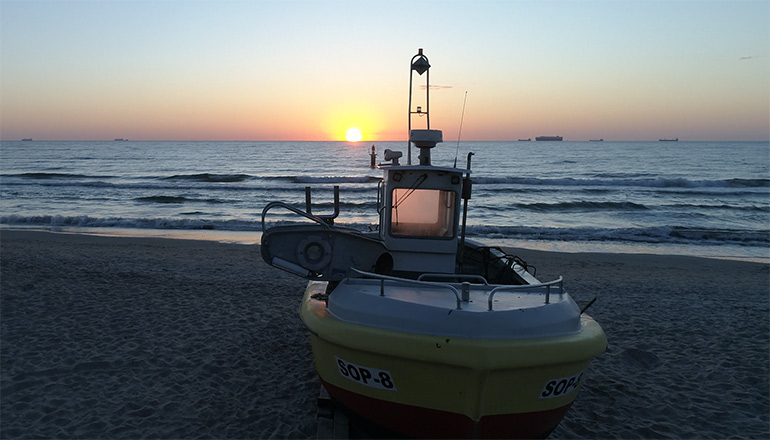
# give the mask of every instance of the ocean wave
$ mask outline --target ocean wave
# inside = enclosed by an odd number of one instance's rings
[[[615,179],[588,179],[566,178],[555,179],[522,177],[473,177],[474,184],[500,184],[530,186],[546,186],[585,187],[589,186],[608,187],[639,187],[662,188],[770,188],[770,179],[745,179],[737,178],[717,180],[693,180],[681,178]]]
[[[329,176],[305,175],[290,176],[288,175],[266,175],[257,177],[259,179],[263,181],[270,181],[285,182],[299,184],[345,184],[376,183],[383,179],[375,176]]]
[[[0,175],[2,177],[18,177],[36,180],[59,179],[92,179],[96,178],[101,179],[115,178],[112,176],[103,175],[97,176],[80,174],[66,173],[37,172],[31,173],[5,174]]]
[[[183,203],[190,200],[185,197],[179,196],[149,196],[145,197],[138,197],[133,200],[140,202],[155,203],[166,203],[170,204],[175,203]]]
[[[383,179],[379,177],[369,176],[296,176],[289,179],[295,183],[309,184],[314,183],[368,183],[375,183]]]
[[[261,223],[257,221],[239,220],[176,219],[172,218],[127,218],[115,217],[105,218],[86,216],[68,216],[52,215],[30,216],[8,215],[10,216],[0,216],[0,224],[15,226],[70,227],[126,228],[149,229],[213,230],[248,231],[260,231]]]
[[[610,174],[605,178],[587,179],[569,178],[506,177],[491,177],[475,176],[472,181],[477,185],[518,185],[536,190],[540,187],[565,187],[569,188],[582,187],[592,187],[600,190],[610,187],[638,187],[671,189],[726,188],[770,188],[770,179],[752,179],[734,178],[718,180],[695,180],[680,178],[612,178]],[[150,182],[159,180],[164,181],[182,181],[206,183],[236,183],[257,180],[264,182],[287,182],[301,184],[374,184],[382,179],[378,176],[313,176],[309,175],[287,176],[253,175],[237,173],[233,174],[197,173],[193,174],[178,174],[160,178],[147,176],[139,179]],[[113,179],[117,176],[105,175],[92,175],[72,173],[36,172],[32,173],[3,174],[0,176],[8,178],[14,177],[35,180],[64,179]],[[79,182],[83,184],[100,184],[100,182]],[[484,188],[493,192],[494,188]],[[137,184],[141,187],[146,184]]]
[[[646,205],[630,202],[605,202],[583,201],[577,201],[575,202],[547,203],[518,203],[513,205],[515,208],[543,212],[584,211],[598,211],[621,210],[625,211],[632,210],[646,210],[650,209]]]
[[[770,213],[770,205],[759,206],[755,205],[744,205],[746,206],[722,204],[718,205],[698,204],[674,204],[670,205],[662,205],[663,208],[673,208],[679,210],[691,210],[695,209],[708,210],[727,210],[733,212],[739,211],[746,212],[751,212]]]
[[[265,181],[259,182],[255,180],[246,182],[196,182],[189,180],[163,180],[132,182],[118,181],[106,181],[96,180],[86,181],[73,179],[65,184],[60,181],[38,181],[34,185],[55,187],[59,190],[66,188],[106,188],[124,190],[159,191],[183,191],[190,190],[194,191],[209,190],[220,192],[231,192],[235,193],[252,192],[274,192],[284,194],[288,191],[303,195],[303,186],[294,186],[285,182],[273,181]],[[376,185],[361,186],[352,184],[340,187],[340,194],[351,194],[366,193],[376,197]],[[5,187],[23,187],[31,184],[28,182],[16,182],[4,180],[1,184]],[[313,189],[313,197],[317,194],[324,194],[324,191],[331,191],[331,187],[325,187],[319,182]]]
[[[161,180],[179,180],[184,181],[207,182],[220,182],[224,183],[241,182],[250,179],[252,176],[245,174],[224,174],[202,173],[195,174],[174,175],[167,177],[161,178]]]
[[[339,207],[342,212],[354,212],[363,210],[367,210],[374,214],[376,209],[377,204],[376,201],[348,201],[340,200]],[[334,203],[331,198],[322,201],[318,198],[313,197],[311,206],[314,209],[320,208],[325,209],[331,209],[334,207]],[[304,203],[296,206],[304,210],[305,205]]]
[[[659,244],[714,245],[726,245],[767,248],[770,244],[770,230],[715,229],[679,226],[669,226],[630,228],[593,228],[585,227],[563,228],[515,226],[469,225],[467,229],[468,238],[582,242],[603,242]],[[161,229],[251,231],[261,231],[261,221],[232,219],[228,220],[216,220],[196,218],[103,218],[87,216],[65,216],[53,215],[31,216],[9,215],[0,217],[0,224],[12,226],[72,227],[108,227],[151,229]],[[338,225],[363,231],[372,229],[371,223],[353,223],[337,222]]]
[[[179,204],[189,202],[195,202],[211,204],[216,204],[227,203],[226,201],[214,198],[207,198],[203,199],[186,197],[182,196],[176,196],[156,195],[154,196],[137,197],[132,200],[145,203]]]
[[[468,226],[468,235],[490,238],[498,238],[555,241],[619,242],[658,244],[722,245],[733,245],[767,247],[770,243],[770,229],[759,231],[755,230],[717,229],[677,226],[668,226],[633,228],[589,228],[583,227],[567,228],[532,227],[514,226]]]
[[[711,211],[721,211],[759,213],[770,213],[770,205],[728,204],[711,205],[699,203],[689,204],[670,204],[649,206],[641,203],[629,202],[587,201],[575,201],[551,203],[542,202],[530,203],[503,203],[489,204],[478,201],[473,206],[477,214],[489,211],[494,213],[505,212],[512,210],[523,210],[541,213],[583,212],[634,211],[655,211],[656,213],[660,210],[683,212],[687,212],[691,215],[698,215]]]
[[[758,187],[770,187],[770,179],[741,179],[737,178],[735,179],[731,179],[724,181],[733,186]]]

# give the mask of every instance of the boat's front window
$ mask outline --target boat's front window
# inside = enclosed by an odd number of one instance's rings
[[[391,236],[416,236],[446,238],[455,236],[455,192],[443,190],[397,188],[393,190],[390,229]]]

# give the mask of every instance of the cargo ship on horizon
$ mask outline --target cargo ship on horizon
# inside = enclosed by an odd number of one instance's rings
[[[537,141],[562,141],[564,137],[560,136],[539,136],[534,139]]]

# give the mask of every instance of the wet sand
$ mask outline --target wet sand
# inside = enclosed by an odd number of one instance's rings
[[[258,246],[150,238],[120,238],[3,230],[0,237],[0,438],[306,438],[315,436],[315,403],[319,389],[306,332],[297,314],[305,281],[264,264]],[[766,264],[670,256],[605,254],[575,254],[514,250],[535,268],[542,281],[564,275],[567,288],[581,306],[596,296],[599,300],[587,311],[602,324],[609,341],[608,351],[593,363],[577,401],[552,438],[770,438],[770,266]]]

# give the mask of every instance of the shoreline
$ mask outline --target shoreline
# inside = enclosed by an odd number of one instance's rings
[[[642,255],[659,256],[686,256],[700,258],[770,264],[770,249],[766,250],[766,257],[725,255],[718,253],[719,246],[691,246],[639,244],[575,242],[519,240],[512,239],[504,240],[486,239],[482,241],[489,245],[512,249],[517,249],[564,254],[584,254]],[[259,245],[261,241],[262,231],[243,231],[207,229],[166,229],[86,227],[53,227],[6,225],[0,224],[0,235],[5,231],[29,231],[65,234],[131,238],[157,238],[183,240],[194,240],[230,244]],[[715,253],[711,255],[699,255],[687,249],[711,250]],[[468,239],[479,241],[475,236]]]
[[[203,438],[314,438],[319,383],[314,370],[307,332],[297,314],[306,281],[263,263],[257,246],[151,237],[115,237],[1,229],[0,242],[0,438]],[[608,351],[591,364],[583,390],[551,439],[580,438],[726,437],[763,438],[770,436],[770,264],[685,256],[597,253],[567,253],[522,249],[509,249],[533,266],[543,282],[564,275],[565,286],[580,306],[598,296],[588,313],[602,325],[609,340]]]

